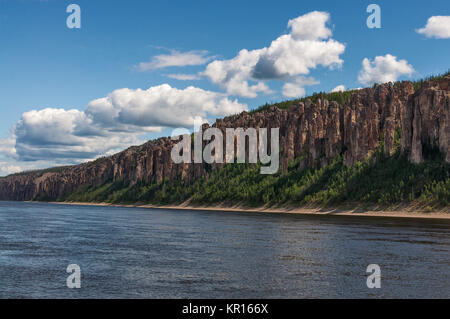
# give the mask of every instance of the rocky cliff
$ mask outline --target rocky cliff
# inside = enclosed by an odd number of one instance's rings
[[[217,120],[213,125],[225,132],[225,128],[280,128],[280,157],[281,169],[286,170],[288,163],[299,156],[304,156],[299,169],[309,166],[316,167],[326,164],[338,155],[342,155],[346,164],[350,165],[369,157],[382,142],[385,154],[390,155],[399,147],[403,153],[407,155],[411,162],[418,163],[424,161],[424,154],[431,149],[439,150],[450,163],[450,116],[449,112],[450,98],[450,75],[439,80],[426,82],[416,92],[412,82],[390,83],[359,90],[352,94],[349,100],[343,104],[318,98],[314,103],[309,99],[285,110],[274,106],[263,111],[236,115]],[[180,176],[189,182],[208,175],[208,168],[206,164],[174,164],[171,159],[171,151],[175,142],[168,138],[160,138],[138,146],[132,147],[115,155],[84,164],[59,169],[38,171],[13,175],[0,179],[0,200],[29,200],[34,199],[55,200],[86,185],[98,186],[108,181],[140,182],[155,183],[164,179],[171,179]],[[214,164],[212,169],[219,169],[223,164]],[[400,137],[400,145],[395,144]]]

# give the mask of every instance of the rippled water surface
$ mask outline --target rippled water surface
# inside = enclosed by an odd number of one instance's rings
[[[0,202],[0,298],[198,298],[286,298],[417,297],[450,297],[450,221],[330,216],[306,216],[203,211],[177,211],[157,209],[75,206],[35,203],[18,203]],[[78,264],[81,268],[81,289],[68,289],[66,285],[66,269],[69,264]],[[378,264],[381,268],[381,289],[368,289],[366,283],[366,269],[369,264]]]

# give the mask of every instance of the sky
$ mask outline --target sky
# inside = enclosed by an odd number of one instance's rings
[[[418,79],[450,70],[450,6],[448,0],[410,1],[333,1],[329,0],[301,1],[230,0],[224,1],[198,0],[193,1],[19,0],[0,0],[0,176],[24,170],[85,162],[161,136],[169,136],[174,128],[185,127],[192,128],[194,124],[253,109],[264,104],[310,95],[314,92],[355,89],[383,82]],[[366,12],[369,4],[376,4],[380,10],[380,28],[368,28],[367,20],[373,12]],[[75,11],[67,9],[71,3],[80,7],[80,20],[73,19]],[[68,28],[79,21],[81,28]]]

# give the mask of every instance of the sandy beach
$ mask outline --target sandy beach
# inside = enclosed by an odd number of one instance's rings
[[[359,208],[352,209],[342,208],[325,208],[303,207],[244,207],[239,205],[231,206],[194,206],[187,204],[182,204],[177,206],[171,205],[130,204],[91,203],[79,202],[52,202],[53,204],[66,205],[75,205],[111,207],[127,207],[153,209],[188,210],[215,211],[240,212],[247,213],[261,213],[284,214],[318,215],[327,216],[348,216],[371,217],[411,218],[440,219],[450,219],[450,209],[447,207],[437,211],[426,212],[417,210],[412,210],[411,207],[405,207],[394,210],[366,210]]]

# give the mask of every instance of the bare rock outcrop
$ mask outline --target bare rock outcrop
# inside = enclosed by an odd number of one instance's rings
[[[423,161],[424,152],[424,148],[436,148],[444,155],[447,162],[450,162],[450,153],[449,149],[450,141],[450,75],[438,81],[431,81],[426,83],[411,97],[405,112],[403,124],[404,130],[404,137],[402,141],[402,147],[404,151],[409,153],[410,160],[414,163],[419,163]]]

